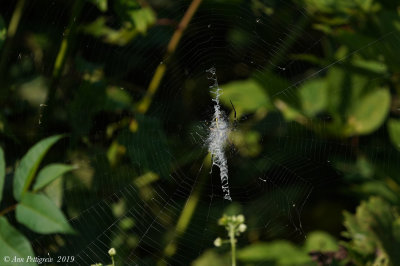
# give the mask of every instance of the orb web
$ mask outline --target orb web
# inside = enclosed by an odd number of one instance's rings
[[[241,112],[242,119],[238,124],[238,130],[249,130],[256,135],[258,151],[249,156],[249,144],[245,143],[226,156],[229,169],[229,189],[225,191],[216,171],[209,175],[210,162],[203,144],[208,126],[203,126],[215,112],[206,71],[212,65],[218,70],[218,81],[223,86],[231,81],[251,78],[265,89],[278,110],[286,110],[297,103],[298,92],[303,84],[329,74],[356,55],[368,59],[371,47],[383,53],[399,48],[400,39],[397,31],[380,32],[375,39],[362,40],[330,61],[313,65],[294,56],[309,53],[319,56],[323,49],[320,35],[305,30],[311,18],[304,9],[288,1],[283,1],[275,6],[269,1],[258,1],[278,14],[266,14],[242,1],[204,1],[190,22],[174,54],[163,56],[174,27],[188,8],[188,1],[175,1],[158,10],[157,17],[172,21],[172,25],[156,25],[124,46],[106,44],[103,40],[81,32],[77,35],[76,46],[71,55],[78,73],[88,77],[76,82],[78,92],[62,92],[69,96],[70,102],[58,109],[65,109],[73,121],[69,127],[75,137],[65,148],[75,153],[73,157],[82,170],[69,179],[65,179],[62,189],[65,210],[78,234],[71,237],[58,235],[46,236],[30,235],[36,254],[53,254],[74,255],[78,264],[86,265],[108,261],[107,251],[111,246],[117,249],[117,260],[123,265],[151,265],[154,260],[173,265],[187,265],[212,246],[213,240],[218,236],[217,221],[227,207],[235,207],[246,216],[257,215],[248,225],[248,231],[260,239],[269,240],[277,238],[301,239],[307,236],[303,211],[307,204],[312,204],[313,194],[340,180],[341,173],[335,167],[337,154],[345,155],[345,160],[350,160],[366,146],[374,148],[367,155],[384,165],[393,154],[388,147],[374,143],[359,143],[356,147],[352,141],[330,138],[328,127],[330,116],[291,119],[276,111],[266,111],[260,114]],[[166,64],[166,73],[146,114],[135,113],[129,106],[143,97],[158,64]],[[52,10],[51,1],[47,1],[48,9],[42,20],[50,23],[47,31],[66,27],[68,10]],[[122,93],[130,94],[132,101],[111,112],[106,106],[113,104],[97,95]],[[88,5],[80,20],[90,23],[99,15],[98,10]],[[230,106],[222,102],[221,107],[227,120],[233,118]],[[115,167],[108,154],[121,151],[122,156]],[[46,129],[42,135],[54,134],[41,119],[37,126]],[[239,97],[233,104],[246,107],[245,100]],[[84,152],[78,147],[96,147],[90,152]],[[39,34],[43,29],[32,28],[28,30]],[[378,74],[373,80],[383,79],[385,74]],[[319,120],[317,128],[310,128],[315,120]],[[61,83],[67,83],[69,77],[61,77]],[[21,50],[22,57],[31,57]],[[52,68],[46,65],[43,73]],[[233,202],[225,200],[227,194]],[[284,9],[289,13],[278,13]],[[189,212],[190,218],[184,217]]]

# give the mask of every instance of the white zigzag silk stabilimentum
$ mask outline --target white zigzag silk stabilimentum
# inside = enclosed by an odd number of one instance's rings
[[[212,166],[216,166],[219,168],[222,187],[222,190],[224,194],[224,198],[228,200],[232,200],[230,194],[229,186],[228,181],[228,170],[227,159],[225,153],[225,148],[228,138],[230,131],[230,125],[227,117],[220,107],[220,103],[219,98],[222,93],[221,89],[218,85],[215,68],[212,68],[206,71],[212,75],[209,79],[214,80],[214,84],[210,86],[211,91],[214,95],[213,102],[214,100],[214,110],[213,119],[212,119],[208,137],[207,139],[208,149],[212,156]]]

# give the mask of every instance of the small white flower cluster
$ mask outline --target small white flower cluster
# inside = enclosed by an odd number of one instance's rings
[[[115,248],[110,248],[112,249],[109,249],[108,253],[111,257],[112,261],[112,264],[107,265],[109,266],[115,266],[114,257],[116,255],[116,251]],[[92,266],[103,266],[103,264],[101,263],[96,263],[94,264],[90,265]]]
[[[229,216],[225,215],[221,218],[219,219],[218,224],[225,227],[227,231],[229,236],[239,236],[239,235],[247,230],[247,227],[245,223],[244,225],[245,219],[244,215],[240,214],[241,215],[233,216]],[[220,247],[223,243],[228,243],[231,241],[229,240],[224,240],[219,237],[214,240],[214,244],[216,247]]]

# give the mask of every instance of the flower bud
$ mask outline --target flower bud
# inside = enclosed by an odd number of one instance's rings
[[[108,252],[109,255],[111,256],[115,256],[116,254],[116,250],[113,248],[111,248]]]
[[[243,232],[246,231],[247,227],[245,224],[240,224],[238,228],[239,232]]]
[[[242,223],[246,220],[245,219],[243,215],[241,214],[236,217],[237,221],[237,222]]]
[[[222,244],[222,239],[219,237],[214,240],[214,244],[216,247],[220,247]]]

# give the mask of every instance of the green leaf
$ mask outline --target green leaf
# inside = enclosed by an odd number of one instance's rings
[[[345,212],[345,220],[344,224],[347,230],[344,235],[352,240],[347,244],[347,248],[365,258],[369,257],[373,259],[376,255],[376,250],[378,249],[387,254],[391,263],[390,265],[400,265],[400,253],[397,251],[400,250],[400,214],[397,209],[386,201],[378,197],[372,197],[367,201],[363,201],[357,208],[355,215]],[[366,265],[367,263],[362,264]]]
[[[238,81],[234,81],[227,84],[220,86],[223,92],[220,98],[223,103],[227,106],[231,106],[230,101],[232,102],[239,114],[238,115],[248,112],[254,112],[261,108],[265,108],[269,109],[272,107],[271,103],[267,94],[263,89],[256,81],[249,79],[250,80]]]
[[[128,92],[126,92],[123,88],[117,87],[108,87],[106,90],[106,94],[107,98],[105,104],[104,109],[112,111],[122,109],[128,109],[132,108],[132,99]]]
[[[390,92],[386,89],[379,89],[371,92],[362,98],[351,104],[353,104],[348,116],[348,120],[347,123],[349,127],[346,135],[360,134],[361,135],[370,133],[374,131],[380,127],[384,121],[388,113],[390,106]]]
[[[395,203],[399,203],[400,201],[400,195],[392,190],[388,185],[387,183],[379,180],[375,181],[373,181],[365,182],[356,187],[356,191],[360,193],[362,195],[374,195],[379,196],[388,201],[389,202]]]
[[[2,199],[2,197],[3,189],[5,181],[5,162],[3,149],[0,146],[0,203]]]
[[[399,150],[400,150],[400,120],[390,119],[389,120],[387,125],[390,138],[395,147]]]
[[[317,79],[306,83],[300,88],[299,94],[303,111],[309,116],[313,116],[324,110],[326,108],[328,101],[328,96],[327,85],[324,79]]]
[[[137,31],[143,34],[146,33],[147,29],[156,22],[156,16],[154,12],[151,8],[147,7],[145,7],[138,10],[132,11],[130,15],[131,15],[131,18],[135,25]]]
[[[57,233],[74,233],[74,231],[66,219],[63,214],[51,200],[45,196],[40,194],[35,194],[27,192],[22,198],[16,209],[16,217],[17,221],[26,226],[30,229],[38,233],[44,234]]]
[[[1,49],[6,39],[7,33],[7,31],[6,26],[2,17],[1,15],[0,18],[0,49]]]
[[[103,12],[107,11],[108,7],[108,5],[107,0],[90,0],[90,2],[96,6],[97,6],[98,9]]]
[[[33,190],[38,190],[44,187],[50,183],[57,178],[70,171],[75,169],[76,167],[74,166],[62,164],[50,164],[42,169],[38,174],[36,180],[36,181],[33,187]]]
[[[306,252],[303,251],[290,242],[280,240],[269,243],[257,243],[242,249],[238,251],[237,256],[239,260],[246,262],[274,261],[278,265],[303,265],[311,263],[311,259]]]
[[[7,257],[13,258],[14,257],[21,258],[25,258],[28,256],[34,256],[34,254],[28,239],[16,229],[7,222],[6,218],[0,217],[0,260],[0,265],[18,265],[15,263],[5,263],[4,259]],[[33,263],[25,263],[22,265],[37,265]]]
[[[229,260],[226,255],[222,255],[212,250],[206,250],[203,254],[193,261],[191,265],[194,266],[226,266],[231,265]]]
[[[309,234],[305,243],[305,249],[307,253],[313,251],[320,251],[325,252],[329,251],[333,252],[338,250],[338,245],[337,241],[334,237],[327,233],[322,231],[314,231]]]
[[[13,191],[14,197],[18,202],[23,194],[27,191],[44,156],[52,145],[64,136],[60,135],[57,135],[45,139],[39,142],[32,147],[25,155],[18,166],[15,171],[14,178],[14,186]]]

